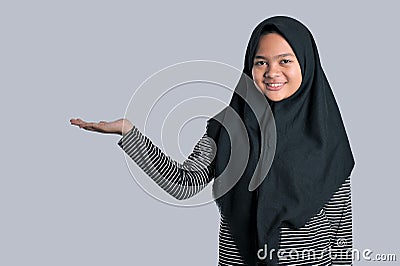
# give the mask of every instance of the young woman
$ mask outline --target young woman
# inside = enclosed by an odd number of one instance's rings
[[[162,187],[173,196],[180,199],[191,197],[213,180],[218,180],[223,173],[234,179],[238,175],[228,162],[234,142],[248,136],[250,149],[247,165],[232,188],[215,199],[221,214],[219,253],[219,265],[351,265],[352,229],[350,186],[350,174],[355,164],[340,113],[328,82],[322,69],[316,45],[311,33],[303,24],[293,18],[278,16],[266,19],[254,29],[247,47],[242,76],[250,78],[255,86],[244,86],[244,82],[239,81],[229,105],[239,116],[241,121],[229,121],[229,127],[234,128],[241,123],[245,125],[246,136],[240,130],[226,131],[228,107],[208,121],[206,132],[196,145],[193,152],[183,164],[176,163],[163,153],[128,120],[122,119],[112,122],[91,123],[71,118],[71,123],[87,130],[124,135],[119,143],[123,150]],[[258,90],[260,99],[266,99],[264,109],[272,111],[276,129],[276,143],[274,157],[266,176],[257,176],[257,161],[262,163],[269,148],[268,143],[260,140],[263,128],[256,119],[268,120],[268,114],[255,115],[253,106],[249,106],[246,96],[250,90]],[[249,187],[255,175],[261,181],[257,186]],[[219,188],[215,187],[214,192],[218,193]]]

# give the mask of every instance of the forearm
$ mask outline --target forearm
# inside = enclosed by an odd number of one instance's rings
[[[118,143],[118,144],[137,165],[164,190],[177,199],[185,199],[193,196],[203,189],[212,179],[212,174],[211,163],[214,156],[215,152],[209,138],[205,136],[197,143],[191,155],[182,163],[178,163],[165,154],[135,127],[132,130],[125,134]]]

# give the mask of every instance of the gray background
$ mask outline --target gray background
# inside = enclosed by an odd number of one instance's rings
[[[241,69],[245,48],[251,31],[260,21],[271,15],[284,14],[300,19],[311,29],[318,44],[323,65],[340,106],[356,159],[356,165],[352,177],[355,248],[373,250],[377,253],[396,253],[400,256],[397,239],[399,234],[398,195],[399,175],[397,169],[399,142],[398,112],[398,83],[399,41],[397,36],[399,20],[395,1],[300,1],[255,1],[238,4],[227,1],[197,1],[193,3],[168,2],[86,1],[1,1],[0,6],[0,69],[2,137],[0,141],[2,163],[0,185],[0,265],[217,265],[218,211],[214,204],[193,208],[181,208],[167,205],[149,196],[135,183],[128,170],[123,153],[116,144],[120,137],[84,132],[68,124],[71,117],[80,117],[90,120],[113,120],[122,116],[135,89],[153,73],[171,64],[194,59],[205,59],[221,61]],[[355,265],[373,265],[377,263],[362,261]],[[193,129],[193,143],[197,139],[199,132]]]

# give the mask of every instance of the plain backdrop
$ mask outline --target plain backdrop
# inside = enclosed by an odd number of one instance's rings
[[[77,116],[91,121],[112,120],[122,117],[133,93],[146,78],[163,68],[184,61],[199,59],[220,61],[241,69],[245,50],[252,29],[265,18],[274,15],[290,15],[304,22],[314,34],[323,66],[340,107],[357,164],[352,175],[352,193],[354,222],[354,247],[360,250],[370,249],[377,253],[396,253],[399,261],[398,228],[399,175],[397,171],[399,144],[399,50],[398,26],[400,21],[396,1],[249,1],[238,3],[231,1],[104,1],[0,1],[0,57],[1,114],[0,232],[0,265],[38,265],[42,266],[65,265],[202,265],[217,265],[217,257],[219,213],[214,203],[195,208],[175,207],[156,200],[141,189],[130,174],[122,150],[117,146],[118,136],[85,132],[69,125],[69,119]],[[203,132],[193,129],[192,145]],[[354,265],[373,265],[377,263],[363,260]],[[187,128],[186,136],[192,135]]]

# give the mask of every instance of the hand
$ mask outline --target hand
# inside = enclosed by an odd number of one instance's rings
[[[76,119],[70,119],[70,121],[71,125],[75,125],[86,130],[91,131],[108,134],[115,134],[124,135],[130,131],[133,127],[133,125],[129,120],[125,119],[119,119],[115,121],[109,122],[105,121],[101,121],[97,123],[93,122],[87,122],[78,118]]]

